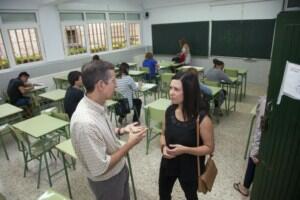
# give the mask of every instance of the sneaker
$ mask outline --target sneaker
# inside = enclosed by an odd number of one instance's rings
[[[118,119],[119,124],[122,125],[122,124],[124,117],[121,117],[121,115]]]

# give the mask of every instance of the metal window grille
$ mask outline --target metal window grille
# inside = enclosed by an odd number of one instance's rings
[[[126,47],[126,43],[125,26],[125,22],[111,22],[111,33],[112,49],[121,49]]]
[[[140,24],[136,23],[129,23],[129,34],[130,44],[131,46],[140,45],[141,43],[140,28]]]
[[[81,25],[73,25],[71,26],[65,26],[64,30],[66,39],[66,43],[67,43],[65,47],[67,49],[68,55],[74,55],[79,54],[86,53],[87,50],[86,45],[84,34],[84,27]]]
[[[8,30],[11,44],[13,50],[14,58],[15,58],[16,64],[20,64],[38,61],[43,60],[42,55],[40,47],[36,28],[24,28],[20,29],[12,29]]]
[[[7,57],[5,47],[3,42],[1,30],[0,33],[0,70],[3,69],[5,69],[9,67],[9,63]]]
[[[108,50],[108,47],[106,37],[107,39],[106,32],[106,28],[105,23],[92,23],[88,24],[88,33],[90,45],[90,49],[92,53],[101,52],[99,51],[104,51]]]

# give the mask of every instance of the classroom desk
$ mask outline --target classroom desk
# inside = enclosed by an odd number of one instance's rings
[[[130,72],[128,72],[131,77],[132,75],[132,78],[136,81],[143,79],[143,76],[147,73],[144,71],[130,70],[128,71]]]
[[[254,123],[256,116],[256,114],[257,104],[251,109],[250,113],[252,117],[251,119],[250,128],[248,135],[248,137],[245,151],[244,155],[244,159],[246,159],[249,147],[250,140],[253,128]]]
[[[227,92],[228,92],[227,96],[227,100],[225,102],[225,108],[227,112],[227,115],[232,108],[233,108],[234,111],[236,111],[237,91],[238,93],[237,88],[237,84],[236,86],[238,79],[237,77],[229,77],[232,82],[233,83],[221,82],[222,89],[223,88],[225,87]],[[231,99],[231,90],[233,86],[235,90],[234,91],[234,102],[233,106],[230,105]]]
[[[157,85],[153,83],[142,83],[142,87],[139,87],[139,83],[137,82],[136,81],[136,85],[139,89],[137,93],[138,98],[139,97],[139,93],[142,93],[144,97],[144,104],[146,104],[146,97],[148,93],[153,91],[153,90],[157,88]],[[156,93],[155,95],[155,100],[156,98]]]
[[[8,103],[5,103],[0,105],[0,125],[6,124],[7,123],[14,122],[18,120],[22,119],[22,115],[21,114],[23,111],[24,110],[20,108],[15,106]]]
[[[35,138],[40,138],[38,139],[44,140],[48,134],[49,134],[57,130],[62,129],[64,128],[66,132],[68,132],[68,128],[69,122],[64,121],[47,115],[42,114],[32,118],[13,124],[13,127]],[[44,156],[47,172],[50,187],[52,187],[52,184],[51,177],[49,169],[48,164],[46,153],[45,152],[43,156]]]
[[[184,66],[177,68],[177,71],[183,71],[187,70],[191,68],[195,69],[197,72],[203,73],[204,71],[204,67],[196,66]]]
[[[46,90],[47,86],[43,85],[36,85],[32,88],[34,89],[29,90],[27,94],[32,95],[30,94],[34,95],[38,95],[38,94],[46,92]]]
[[[72,197],[70,183],[68,175],[68,169],[67,162],[65,156],[66,155],[70,156],[71,158],[76,160],[77,158],[77,157],[70,139],[66,140],[55,146],[61,153],[62,151],[63,162],[64,166],[64,170],[66,178],[68,189],[69,195],[71,199]],[[137,199],[135,186],[134,181],[131,164],[129,153],[126,156],[129,169],[130,176],[135,200]],[[125,143],[124,141],[119,140],[119,141],[123,146]]]
[[[109,111],[110,113],[110,121],[112,121],[112,113],[115,112],[115,105],[119,104],[117,103],[119,102],[110,99],[108,100],[106,100],[105,105]],[[116,114],[115,117],[115,123],[117,124]]]
[[[59,111],[65,112],[64,111],[63,100],[65,97],[66,91],[61,89],[58,89],[50,91],[40,94],[39,96],[48,100],[52,101],[57,104]]]
[[[54,83],[55,81],[56,89],[66,89],[69,85],[68,78],[68,74],[66,73],[59,75],[53,77]]]
[[[225,67],[227,68],[225,69],[238,70],[238,76],[242,77],[241,78],[241,83],[242,83],[240,91],[240,100],[241,102],[242,96],[245,97],[246,95],[247,78],[247,76],[248,70],[246,69],[233,68],[229,68]]]
[[[177,71],[175,70],[183,64],[181,63],[177,63],[170,61],[161,61],[157,64],[159,64],[160,68],[161,71],[169,69],[171,69],[171,71]]]

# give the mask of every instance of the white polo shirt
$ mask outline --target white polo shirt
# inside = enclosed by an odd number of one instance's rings
[[[104,107],[85,96],[79,103],[71,119],[71,123],[70,127],[71,133],[71,140],[77,156],[80,163],[83,167],[85,173],[87,177],[93,181],[103,181],[108,179],[118,174],[123,168],[125,164],[125,158],[122,158],[113,168],[108,171],[107,170],[111,159],[111,155],[117,151],[121,146],[121,144],[119,140],[116,136],[114,127],[109,120],[105,107]]]

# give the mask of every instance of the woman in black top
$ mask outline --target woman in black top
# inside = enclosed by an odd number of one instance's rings
[[[173,187],[176,180],[178,178],[187,200],[197,200],[197,169],[196,156],[200,156],[200,163],[201,171],[203,174],[205,155],[212,154],[214,150],[213,127],[211,119],[208,115],[206,105],[204,101],[201,97],[199,86],[198,77],[194,73],[188,72],[184,73],[177,73],[172,79],[170,86],[170,97],[172,104],[166,111],[163,131],[160,140],[162,155],[159,178],[159,190],[160,200],[170,200]],[[197,147],[196,134],[196,123],[197,117],[199,117],[200,125],[200,146]]]

